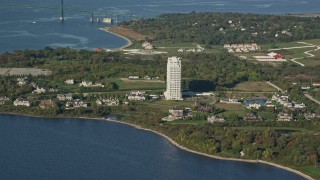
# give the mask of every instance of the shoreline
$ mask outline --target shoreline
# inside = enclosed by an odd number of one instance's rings
[[[245,159],[231,158],[223,157],[215,155],[212,155],[192,150],[179,144],[166,135],[160,132],[158,132],[154,130],[141,127],[141,126],[122,121],[109,119],[101,118],[80,117],[48,117],[32,115],[17,113],[4,112],[0,112],[0,115],[14,115],[31,117],[42,118],[46,118],[50,119],[55,118],[59,119],[66,118],[74,119],[89,120],[105,121],[130,126],[139,130],[147,131],[158,135],[165,139],[171,144],[180,149],[191,153],[203,156],[214,159],[232,161],[244,162],[249,163],[259,163],[268,165],[276,167],[296,174],[300,176],[309,180],[313,180],[314,179],[310,176],[305,174],[297,170],[281,165],[275,163],[269,162],[262,160],[255,160]]]
[[[108,29],[110,29],[110,27],[107,27],[103,28],[98,28],[101,30],[114,35],[123,39],[127,41],[127,44],[122,46],[118,48],[113,49],[112,51],[118,51],[128,47],[132,45],[133,44],[131,40],[126,37],[116,33],[112,32]]]

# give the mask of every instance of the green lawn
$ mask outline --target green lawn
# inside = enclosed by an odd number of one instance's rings
[[[161,47],[170,48],[195,48],[197,47],[195,43],[160,43],[156,42],[158,43],[154,43],[154,46],[157,48]]]
[[[201,125],[207,123],[207,121],[205,120],[173,120],[175,121],[167,122],[167,124],[186,124]]]
[[[320,167],[317,167],[317,168],[313,166],[308,166],[303,168],[308,172],[309,172],[318,176],[320,176]]]
[[[301,46],[305,46],[305,44],[298,43],[296,43],[300,41],[295,41],[293,42],[284,43],[268,44],[262,45],[262,49],[265,50],[271,49],[282,48],[292,47]]]
[[[250,92],[254,91],[257,92],[255,91],[266,92],[270,92],[270,91],[274,92],[278,91],[276,89],[269,85],[265,82],[261,81],[257,82],[252,82],[248,81],[250,82],[244,82],[237,84],[234,88],[235,90],[242,91]]]
[[[280,52],[284,57],[285,55],[285,59],[290,59],[297,58],[306,57],[309,55],[305,54],[304,53],[304,52],[315,49],[316,48],[301,48],[297,49],[291,49],[287,50],[273,51],[276,52]]]
[[[276,43],[275,45],[271,44],[268,44],[262,45],[263,50],[265,50],[279,48],[293,47],[298,46],[307,46],[307,44],[297,43],[300,42],[304,42],[313,44],[318,45],[320,45],[320,39],[313,39],[311,40],[306,40],[296,41],[285,43]]]
[[[317,58],[305,58],[297,60],[299,62],[305,65],[306,66],[319,66],[320,64],[320,56],[319,58],[315,59]]]
[[[159,82],[139,80],[132,80],[124,81],[120,79],[112,79],[113,82],[117,83],[117,86],[118,84],[120,90],[148,90],[161,89],[165,89],[165,82],[159,81]]]
[[[260,112],[257,113],[264,119],[269,120],[274,120],[276,118],[277,114],[275,113],[264,111]]]

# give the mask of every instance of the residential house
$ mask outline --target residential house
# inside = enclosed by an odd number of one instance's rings
[[[245,100],[245,103],[244,101],[246,108],[252,109],[250,108],[256,109],[260,109],[260,107],[262,107],[266,105],[267,100],[266,99],[256,98],[258,99],[253,99]]]
[[[5,96],[6,97],[0,97],[0,105],[4,105],[7,101],[11,101],[10,100],[9,98]]]
[[[70,85],[74,85],[74,83],[75,83],[73,79],[68,79],[64,81],[64,83]]]
[[[17,84],[20,86],[27,84],[29,81],[27,77],[23,77],[25,78],[17,78],[16,81],[17,79]]]
[[[293,119],[292,115],[288,115],[290,114],[284,112],[280,112],[277,116],[277,121],[292,121]]]
[[[103,87],[105,86],[100,83],[93,84],[91,81],[83,81],[79,84],[80,88],[81,86],[86,87]]]
[[[98,105],[105,106],[117,106],[121,103],[120,102],[118,99],[114,98],[111,98],[107,99],[97,99],[96,102]]]
[[[304,113],[304,117],[309,120],[311,119],[315,119],[316,118],[320,119],[320,114],[318,113],[314,113],[308,112],[310,113]]]
[[[71,109],[83,107],[86,108],[88,107],[88,103],[84,101],[79,99],[74,99],[76,100],[68,101],[66,104],[66,109]]]
[[[23,106],[30,107],[31,106],[31,102],[28,100],[27,100],[20,98],[18,98],[13,102],[14,106]]]
[[[132,79],[139,79],[141,77],[137,76],[130,76],[127,78]]]
[[[145,94],[146,96],[145,91],[131,91],[129,95],[127,95],[129,101],[130,100],[137,100],[139,101],[146,100],[145,96]]]
[[[73,94],[71,93],[67,93],[69,94],[57,94],[57,98],[61,101],[69,100],[69,101],[73,100]]]
[[[48,109],[53,108],[57,106],[55,102],[50,99],[51,100],[42,100],[39,105],[40,108],[43,109]]]
[[[32,93],[43,94],[41,93],[46,93],[47,91],[47,89],[42,87],[40,88],[38,85],[35,90],[34,89]]]
[[[80,88],[81,86],[86,87],[91,87],[92,86],[92,82],[90,81],[83,81],[79,84]]]
[[[241,104],[237,98],[230,98],[226,100],[221,99],[220,101],[221,103],[234,104]]]
[[[183,119],[184,117],[184,113],[183,109],[177,108],[173,108],[169,110],[170,115],[161,119],[164,121],[171,121],[179,119]]]
[[[316,82],[311,84],[314,86],[315,87],[320,87],[320,82]]]
[[[142,45],[142,48],[143,46],[146,50],[150,50],[154,49],[153,45],[149,42],[145,41]]]
[[[250,122],[257,121],[262,121],[261,115],[260,117],[259,115],[252,113],[248,113],[247,115],[243,117],[243,120],[246,121],[252,121]]]
[[[282,62],[287,61],[286,58],[285,60],[281,54],[270,52],[272,53],[267,54],[267,56],[254,56],[254,58],[258,61],[267,61]]]
[[[210,116],[212,117],[209,117],[208,116],[207,121],[211,123],[218,122],[225,122],[225,119],[223,117],[215,116]]]

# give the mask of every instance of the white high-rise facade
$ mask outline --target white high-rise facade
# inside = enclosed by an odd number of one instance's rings
[[[175,57],[170,57],[168,58],[167,67],[167,73],[166,90],[164,93],[165,99],[168,100],[184,100],[182,99],[181,90],[181,61],[179,57],[177,57],[173,56]]]

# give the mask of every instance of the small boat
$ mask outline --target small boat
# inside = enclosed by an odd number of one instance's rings
[[[31,22],[34,24],[37,22],[35,21]]]

